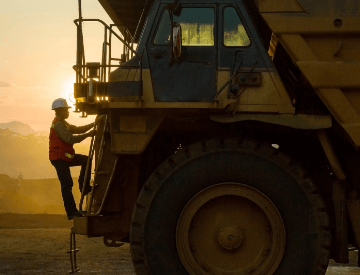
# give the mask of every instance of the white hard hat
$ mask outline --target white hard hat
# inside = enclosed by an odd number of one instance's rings
[[[66,99],[61,98],[57,98],[59,99],[54,100],[52,104],[52,110],[59,108],[65,107],[66,108],[72,108],[68,106]]]

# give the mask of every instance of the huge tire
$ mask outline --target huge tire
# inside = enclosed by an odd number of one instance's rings
[[[289,158],[270,146],[245,140],[225,139],[214,139],[194,144],[176,153],[157,168],[143,188],[138,198],[133,215],[130,236],[132,259],[137,274],[168,275],[205,274],[222,275],[258,274],[297,275],[318,275],[325,274],[328,262],[330,243],[329,221],[324,204],[315,186],[300,167]]]

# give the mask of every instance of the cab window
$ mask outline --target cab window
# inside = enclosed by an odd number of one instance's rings
[[[173,21],[180,24],[182,29],[182,46],[214,46],[214,9],[210,8],[182,8],[180,16],[173,16]],[[170,42],[170,33],[171,29],[170,24],[170,18],[168,10],[164,10],[158,29],[155,36],[154,44],[166,44]]]
[[[245,47],[250,45],[250,40],[242,23],[236,11],[233,7],[228,7],[224,9],[224,31],[223,29],[224,35],[223,37],[224,41],[224,45],[227,46]]]

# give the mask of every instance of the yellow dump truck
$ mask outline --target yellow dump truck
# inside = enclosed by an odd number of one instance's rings
[[[360,243],[360,33],[360,3],[349,0],[124,0],[98,0],[113,21],[109,26],[100,20],[83,18],[79,0],[79,18],[75,21],[78,37],[75,91],[76,111],[88,115],[106,115],[90,148],[90,156],[95,162],[92,192],[79,202],[85,216],[74,218],[73,232],[91,237],[103,236],[105,245],[116,246],[129,241],[136,274],[171,275],[241,275],[245,274],[310,275],[325,274],[329,259],[347,264],[349,247],[359,247]],[[82,26],[90,21],[103,25],[105,30],[101,61],[86,62]],[[123,46],[121,56],[114,56],[114,40],[120,40]]]

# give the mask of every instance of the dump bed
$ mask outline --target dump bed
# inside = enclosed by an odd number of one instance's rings
[[[255,1],[262,16],[276,37],[307,78],[317,93],[339,124],[341,124],[356,146],[360,146],[360,50],[360,5],[359,1],[345,0],[267,0],[263,1]]]

